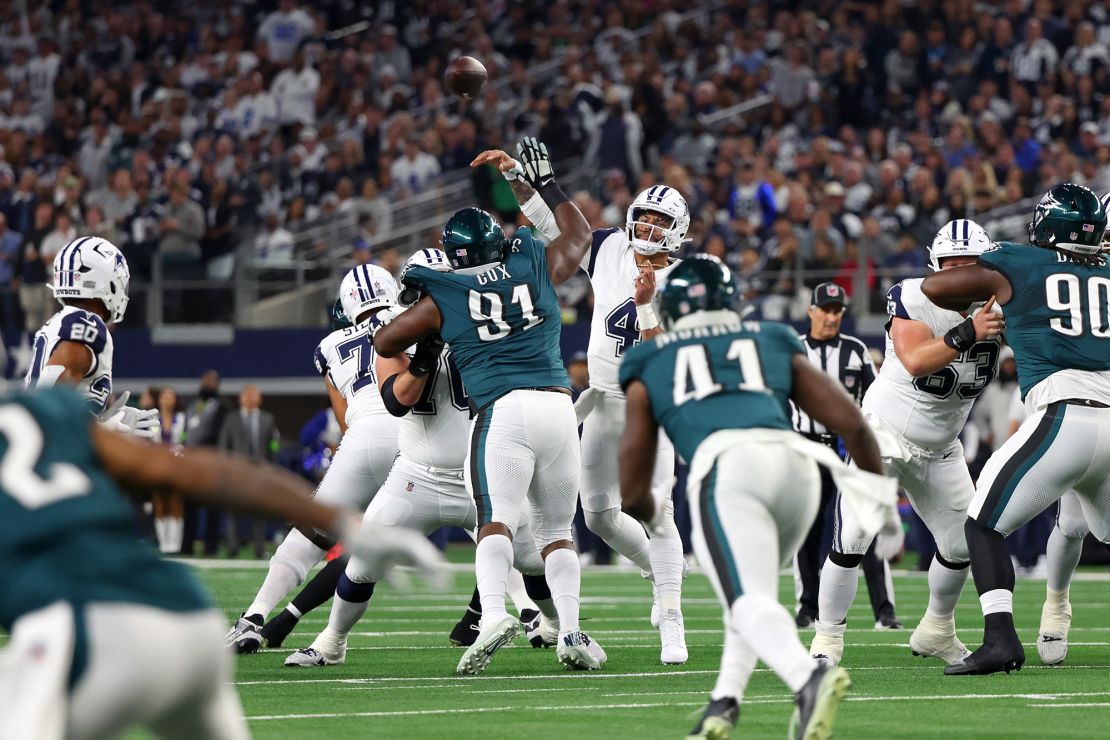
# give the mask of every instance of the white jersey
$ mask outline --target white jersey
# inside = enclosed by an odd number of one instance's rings
[[[997,340],[979,341],[949,365],[930,375],[916,378],[909,373],[898,358],[888,330],[884,362],[877,378],[866,393],[862,405],[864,410],[879,417],[910,442],[931,451],[943,450],[954,441],[963,428],[975,400],[995,375],[1000,346]],[[921,290],[922,278],[902,281],[888,292],[888,314],[892,317],[919,321],[927,325],[935,336],[941,336],[966,319],[960,313],[940,308],[931,302]]]
[[[374,414],[388,415],[381,398],[374,371],[375,354],[367,320],[358,325],[335,331],[323,339],[315,350],[314,359],[317,370],[322,376],[327,377],[347,403],[345,423],[349,427],[358,419]]]
[[[104,321],[97,314],[71,306],[64,306],[35,334],[33,346],[33,358],[24,382],[25,389],[36,388],[40,376],[54,350],[61,341],[69,341],[84,345],[92,355],[92,363],[87,373],[76,386],[77,391],[87,397],[94,413],[99,413],[105,409],[112,394],[112,363],[114,348],[113,340]]]
[[[592,246],[582,261],[582,267],[590,277],[594,295],[594,306],[587,354],[591,386],[609,394],[623,395],[618,380],[619,368],[623,355],[641,340],[635,302],[633,298],[634,282],[639,273],[633,249],[625,232],[618,228],[594,230]],[[656,271],[657,295],[670,272],[680,262],[674,259],[667,267]]]
[[[437,368],[429,377],[421,398],[401,420],[398,432],[398,444],[400,453],[405,459],[418,464],[440,469],[462,470],[466,456],[469,427],[469,401],[457,368],[447,350],[440,356]]]

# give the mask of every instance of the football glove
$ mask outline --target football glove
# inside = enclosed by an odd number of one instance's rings
[[[403,312],[404,308],[396,306],[390,306],[376,312],[368,321],[371,338],[373,338],[380,329],[387,325],[395,318]]]
[[[416,346],[415,352],[411,359],[408,369],[409,373],[418,378],[423,377],[434,371],[437,366],[439,357],[443,350],[445,345],[444,341],[437,335],[431,335],[421,340]]]
[[[158,441],[162,435],[157,409],[144,410],[125,406],[131,394],[126,391],[98,417],[105,427],[117,432],[137,436],[152,441]]]
[[[352,513],[344,520],[339,534],[345,548],[354,556],[366,561],[377,563],[384,570],[392,570],[392,566],[399,565],[415,568],[435,590],[444,590],[448,585],[447,571],[443,567],[445,561],[439,550],[433,546],[421,532],[399,527],[390,527],[364,522],[361,516]]]
[[[525,137],[518,145],[518,156],[523,172],[523,179],[533,188],[538,190],[554,181],[554,174],[546,145],[540,142],[534,137]]]

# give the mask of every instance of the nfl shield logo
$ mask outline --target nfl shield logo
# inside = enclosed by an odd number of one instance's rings
[[[406,486],[406,491],[411,493],[414,487],[414,483],[411,481],[409,481]]]
[[[835,285],[829,285],[827,288],[827,292],[830,297],[835,297],[839,296],[839,292],[840,290],[839,286]]]
[[[1077,240],[1079,236],[1077,232],[1070,232],[1070,239],[1073,241]]]
[[[844,376],[844,383],[846,390],[853,390],[856,384],[856,376]]]

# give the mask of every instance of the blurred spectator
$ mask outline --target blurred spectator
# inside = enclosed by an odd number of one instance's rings
[[[53,207],[49,202],[39,202],[36,208],[32,227],[25,234],[20,276],[19,299],[24,318],[24,329],[28,332],[35,332],[45,324],[58,306],[47,283],[47,277],[51,269],[52,257],[44,254],[43,246],[48,236],[54,230]]]
[[[208,370],[201,377],[197,397],[186,407],[185,444],[189,447],[217,447],[219,440],[220,432],[228,411],[219,396],[220,375],[216,370]],[[182,554],[193,554],[193,542],[205,525],[205,554],[210,556],[216,553],[219,541],[219,531],[218,510],[210,508],[206,510],[191,504],[186,504]]]
[[[156,534],[160,550],[165,553],[172,554],[181,553],[185,527],[185,502],[179,495],[162,492],[153,492],[153,503]],[[162,443],[172,447],[180,446],[185,443],[186,425],[186,416],[177,393],[173,388],[168,386],[164,388],[150,388],[144,393],[140,403],[140,408],[151,408],[156,407],[159,411]],[[154,404],[147,405],[152,399]]]
[[[161,233],[159,244],[159,252],[164,264],[170,269],[180,272],[184,269],[199,263],[201,257],[200,240],[206,231],[205,215],[199,204],[189,199],[189,188],[185,185],[176,183],[170,187],[169,198],[159,225]]]
[[[287,62],[293,57],[301,42],[314,31],[314,21],[309,14],[298,8],[298,3],[294,0],[281,0],[278,9],[267,15],[258,29],[257,37],[265,42],[269,59],[278,63]]]
[[[220,429],[218,441],[219,449],[248,457],[254,460],[268,462],[272,461],[278,447],[279,434],[272,413],[261,410],[262,396],[256,385],[246,384],[239,395],[239,411],[226,414]],[[233,516],[228,516],[228,557],[235,557],[240,548],[243,525],[248,522],[251,529],[254,557],[263,558],[266,527],[264,520]]]
[[[18,295],[21,266],[23,237],[18,233],[8,228],[6,216],[0,212],[0,314],[2,314],[2,324],[4,329],[16,329],[22,327]]]
[[[405,140],[403,155],[394,160],[390,169],[390,173],[393,180],[404,188],[407,193],[412,194],[420,193],[426,187],[430,180],[439,174],[441,170],[439,163],[431,154],[421,150],[419,137],[412,135]]]
[[[255,255],[257,262],[262,264],[287,265],[293,257],[294,239],[293,234],[281,226],[279,213],[272,211],[267,211],[264,217],[264,228],[259,233],[255,241]]]
[[[288,127],[297,124],[311,126],[316,123],[316,96],[320,86],[320,74],[307,63],[302,52],[298,51],[293,55],[293,65],[279,73],[274,79],[270,89],[277,108],[277,119],[280,125]]]

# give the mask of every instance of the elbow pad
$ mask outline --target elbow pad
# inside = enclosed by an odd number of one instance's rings
[[[408,413],[411,407],[404,404],[397,399],[394,392],[393,387],[397,377],[396,373],[387,379],[381,386],[381,394],[385,408],[392,415],[396,417],[403,417]]]

